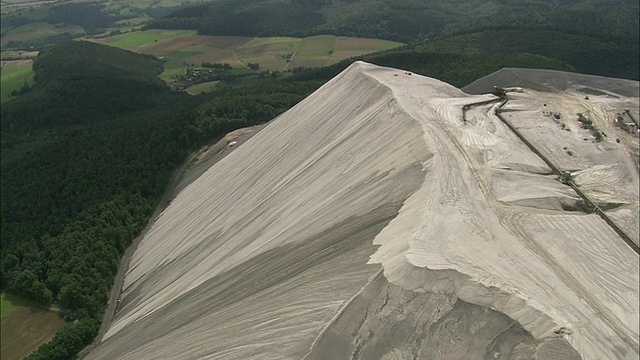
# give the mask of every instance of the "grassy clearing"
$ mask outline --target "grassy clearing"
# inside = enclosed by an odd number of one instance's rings
[[[335,36],[326,35],[322,36],[313,36],[302,39],[301,43],[295,56],[304,59],[317,59],[319,60],[327,58],[333,53],[338,38]]]
[[[166,82],[176,81],[178,77],[185,75],[185,67],[182,60],[170,58],[165,58],[164,66],[164,70],[160,76],[161,79]]]
[[[204,46],[191,46],[184,49],[184,51],[192,52],[196,54],[185,58],[187,62],[195,64],[202,64],[203,62],[216,63],[228,63],[234,67],[241,67],[243,66],[235,57],[233,53],[233,49]]]
[[[381,50],[386,50],[402,46],[404,45],[403,43],[392,41],[377,39],[378,49]]]
[[[4,62],[5,61],[6,61],[22,59],[30,59],[34,58],[38,55],[39,51],[18,51],[8,50],[6,51],[2,51],[0,52],[0,56]]]
[[[235,52],[239,59],[244,63],[259,63],[261,69],[278,70],[282,70],[286,64],[286,57],[295,53],[300,45],[302,39],[292,38],[256,38],[244,45],[236,49]]]
[[[197,51],[192,51],[180,50],[167,55],[167,57],[170,57],[178,59],[184,59],[202,54],[201,52]]]
[[[220,82],[218,81],[212,81],[194,85],[186,89],[186,92],[190,94],[191,95],[196,95],[198,94],[215,90]]]
[[[0,80],[0,103],[3,103],[10,99],[10,93],[15,90],[17,91],[23,87],[25,82],[29,85],[33,85],[33,79],[34,73],[32,69],[32,60],[18,60],[16,61],[2,61]]]
[[[299,40],[295,42],[262,44],[251,46],[244,46],[240,48],[234,50],[239,54],[243,54],[247,56],[259,56],[262,54],[273,52],[284,53],[293,53],[298,47],[300,43]]]
[[[0,293],[0,301],[1,305],[0,312],[0,319],[4,319],[12,313],[19,309],[23,305],[18,299],[10,295],[4,293]]]

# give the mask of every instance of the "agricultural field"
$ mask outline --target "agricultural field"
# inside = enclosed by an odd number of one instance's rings
[[[296,52],[301,43],[301,39],[286,37],[274,37],[272,38],[255,38],[235,50],[236,55],[244,63],[259,63],[262,69],[275,70],[283,70],[287,65],[286,60]]]
[[[403,45],[402,43],[373,39],[342,37],[327,35],[314,36],[305,38],[279,37],[258,38],[227,36],[213,36],[197,35],[195,31],[179,30],[148,30],[139,32],[132,32],[100,39],[87,39],[96,42],[127,49],[135,52],[153,55],[165,59],[165,71],[160,77],[169,82],[185,74],[185,67],[194,68],[201,68],[202,63],[228,63],[234,68],[246,68],[249,63],[258,63],[260,71],[283,71],[299,67],[316,67],[330,65],[345,58],[393,48]]]
[[[148,30],[150,31],[136,32],[132,32],[118,35],[98,40],[96,41],[98,42],[125,49],[132,49],[161,41],[178,37],[184,37],[197,34],[196,32],[191,30],[167,31],[157,30]]]
[[[202,93],[211,91],[216,89],[217,85],[221,82],[218,81],[214,81],[210,82],[207,82],[194,85],[189,88],[185,91],[191,95],[196,95]]]
[[[32,69],[32,60],[17,60],[13,61],[2,61],[0,67],[0,103],[7,101],[10,97],[10,93],[15,90],[16,92],[24,86],[25,82],[29,85],[33,85],[33,77],[34,73]]]
[[[8,316],[15,311],[20,308],[20,305],[10,296],[8,297],[5,293],[1,293],[3,294],[0,294],[0,318],[3,319]]]
[[[0,357],[4,360],[18,360],[22,359],[36,349],[42,344],[50,340],[57,331],[64,325],[64,321],[54,312],[31,306],[30,303],[14,296],[9,295],[2,293],[1,298],[1,326],[3,330],[1,333],[0,352]]]
[[[164,66],[165,70],[160,76],[165,82],[170,83],[184,76],[187,69],[202,69],[202,63],[228,63],[235,69],[248,69],[249,64],[259,64],[259,71],[285,71],[300,67],[317,67],[330,65],[348,57],[356,56],[401,46],[403,43],[373,39],[342,37],[323,35],[304,38],[281,37],[256,38],[232,36],[211,36],[199,35],[193,30],[147,30],[122,33],[112,36],[97,38],[86,37],[85,40],[104,44],[162,58],[165,62]],[[2,65],[2,102],[8,100],[11,91],[20,89],[26,83],[31,84],[33,76],[30,62],[4,61]],[[53,35],[57,29],[54,25],[43,22],[32,22],[11,30],[9,35],[3,36],[2,40],[3,44],[9,41],[30,41],[43,34]],[[66,29],[71,32],[82,31],[80,27]],[[217,85],[209,84],[204,91],[208,91]]]

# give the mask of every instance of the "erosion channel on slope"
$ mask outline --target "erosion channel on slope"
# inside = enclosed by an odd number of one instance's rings
[[[462,121],[462,106],[495,98],[491,95],[470,95],[437,80],[394,69],[357,62],[306,99],[275,120],[188,185],[172,201],[138,245],[126,274],[119,309],[101,343],[88,355],[89,359],[143,359],[166,358],[197,359],[377,359],[485,358],[490,359],[601,359],[638,358],[638,256],[596,215],[562,210],[581,201],[571,188],[560,183],[545,164],[493,115],[495,103],[474,107]],[[621,158],[618,172],[635,172]],[[637,175],[628,177],[628,187],[637,186]],[[610,154],[627,154],[611,145]],[[637,209],[637,199],[627,205]]]

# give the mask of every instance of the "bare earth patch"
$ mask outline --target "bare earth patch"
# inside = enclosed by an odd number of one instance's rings
[[[60,328],[64,325],[64,321],[55,313],[35,308],[21,308],[2,320],[1,345],[1,358],[4,360],[21,360],[35,350],[41,345],[49,341]]]

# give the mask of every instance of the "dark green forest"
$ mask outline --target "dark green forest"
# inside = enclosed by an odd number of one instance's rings
[[[166,190],[172,174],[190,153],[237,128],[263,123],[284,112],[356,60],[351,58],[329,67],[314,69],[293,69],[291,76],[284,78],[261,77],[258,85],[230,88],[196,96],[170,90],[158,77],[163,63],[155,58],[88,42],[67,42],[46,47],[34,61],[35,83],[2,105],[0,127],[1,170],[0,175],[1,258],[0,283],[3,290],[36,301],[45,306],[58,305],[67,324],[51,341],[32,354],[29,359],[70,359],[96,336],[120,259],[127,246],[143,229]],[[223,2],[181,9],[152,26],[171,28],[197,28],[200,32],[221,35],[281,35],[304,36],[322,32],[409,41],[407,46],[358,58],[375,64],[400,68],[439,79],[459,87],[504,67],[544,68],[638,79],[637,1],[619,1],[615,7],[604,1],[477,1],[425,2],[413,0],[395,1],[284,0]],[[268,14],[260,21],[254,21],[257,14]],[[586,27],[584,19],[595,16]]]
[[[520,54],[534,54],[557,60],[571,65],[576,72],[639,80],[639,60],[637,42],[634,47],[610,41],[597,39],[586,36],[574,35],[552,30],[510,29],[502,29],[477,32],[418,42],[409,47],[415,51],[474,55],[491,54],[511,55]],[[534,64],[526,67],[539,67]]]
[[[322,81],[314,80],[266,84],[260,87],[244,88],[196,97],[170,91],[157,78],[158,62],[151,58],[93,43],[71,42],[51,47],[42,52],[35,61],[36,81],[30,91],[2,105],[1,166],[1,288],[47,306],[53,303],[63,308],[61,314],[70,324],[50,342],[29,358],[36,359],[65,359],[76,353],[95,336],[120,259],[126,247],[145,225],[164,192],[172,173],[192,150],[235,129],[265,122],[292,106],[320,85]]]
[[[203,34],[259,36],[285,35],[292,36],[305,36],[330,33],[338,35],[381,38],[407,42],[418,36],[430,37],[471,32],[489,28],[515,27],[554,30],[606,39],[639,39],[637,30],[639,5],[637,1],[629,0],[614,1],[604,0],[437,0],[431,1],[409,0],[222,0],[215,2],[183,8],[151,23],[150,27],[165,28],[189,28],[196,29]]]

